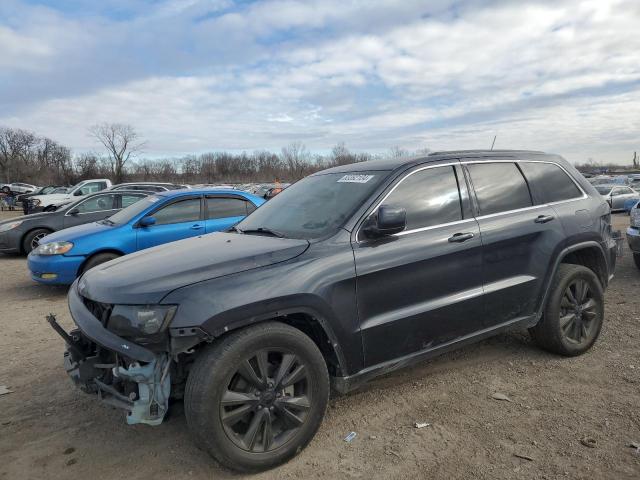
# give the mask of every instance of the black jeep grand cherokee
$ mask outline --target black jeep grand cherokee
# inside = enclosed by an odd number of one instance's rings
[[[525,151],[464,151],[439,153],[407,160],[367,162],[325,170],[299,181],[250,215],[230,231],[172,243],[123,257],[90,270],[70,288],[69,306],[77,328],[67,335],[50,316],[51,325],[67,340],[66,368],[73,380],[84,390],[128,411],[128,423],[159,424],[168,410],[169,398],[184,398],[186,421],[196,441],[221,463],[236,470],[253,471],[273,467],[291,458],[311,441],[323,418],[331,386],[343,393],[372,377],[511,328],[527,327],[541,347],[562,355],[578,355],[592,347],[604,321],[603,292],[612,276],[616,259],[608,204],[572,166],[558,156]]]

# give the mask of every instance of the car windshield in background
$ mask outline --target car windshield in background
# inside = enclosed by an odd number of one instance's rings
[[[123,209],[108,218],[109,222],[107,223],[120,224],[125,224],[155,203],[159,201],[160,197],[153,195],[151,196],[145,197]]]
[[[607,186],[608,187],[600,186],[595,186],[596,190],[602,195],[608,195],[610,192],[612,188],[613,187]]]
[[[352,173],[334,173],[315,175],[306,178],[289,187],[258,209],[236,226],[240,231],[271,231],[288,238],[313,239],[323,237],[339,229],[388,174],[386,171],[365,171]]]

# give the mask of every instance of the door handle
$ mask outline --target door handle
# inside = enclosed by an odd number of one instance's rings
[[[545,223],[552,221],[554,218],[554,216],[548,215],[540,215],[533,221],[536,223],[542,224]]]
[[[203,228],[203,226],[199,224],[196,224],[190,227],[192,228],[190,229],[195,230],[199,230]]]
[[[470,232],[465,232],[467,233],[457,233],[452,236],[448,238],[448,241],[452,243],[455,242],[459,242],[457,243],[463,242],[470,239],[474,237],[474,234]]]

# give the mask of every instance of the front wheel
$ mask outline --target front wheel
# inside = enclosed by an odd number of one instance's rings
[[[315,343],[302,332],[285,324],[270,322],[246,328],[231,334],[200,352],[189,374],[184,401],[187,424],[197,443],[224,466],[234,470],[246,472],[265,470],[284,463],[302,450],[311,440],[321,424],[329,398],[329,378],[325,362]]]
[[[39,241],[47,235],[51,233],[51,231],[46,229],[37,229],[30,232],[24,237],[22,246],[24,253],[28,255],[31,251],[38,247]]]
[[[107,252],[103,253],[96,254],[90,258],[85,264],[82,269],[82,274],[95,267],[101,264],[115,259],[121,256],[115,253]]]
[[[604,298],[601,283],[593,271],[583,266],[570,264],[561,264],[553,281],[543,316],[537,325],[531,329],[531,333],[538,344],[545,349],[566,356],[574,356],[579,355],[589,350],[598,337],[603,323],[604,315]]]

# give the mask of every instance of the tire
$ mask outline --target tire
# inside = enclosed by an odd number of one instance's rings
[[[24,253],[28,255],[37,245],[37,241],[38,241],[45,236],[51,233],[51,230],[45,229],[36,229],[27,233],[24,237],[22,241],[22,249]]]
[[[120,257],[121,255],[114,253],[99,253],[92,256],[88,260],[84,265],[81,272],[83,274],[89,270],[101,264]]]
[[[594,272],[584,266],[569,264],[561,264],[555,276],[542,317],[538,324],[531,329],[532,336],[541,347],[551,352],[566,356],[576,356],[584,353],[592,347],[599,335],[604,319],[604,298],[602,286]],[[582,296],[582,292],[581,285],[588,287]]]
[[[635,264],[638,269],[640,269],[640,254],[638,253],[633,253],[633,259]]]
[[[204,348],[196,359],[187,379],[184,401],[186,421],[196,443],[225,467],[239,472],[253,472],[265,470],[284,463],[299,453],[310,442],[322,422],[329,398],[329,379],[325,361],[315,343],[301,331],[281,323],[269,322],[249,327],[230,334],[218,343]],[[266,380],[272,388],[257,386]],[[267,432],[279,432],[268,441]],[[246,380],[254,374],[253,384]],[[301,372],[304,378],[294,374]],[[282,390],[277,385],[286,385]],[[264,365],[265,376],[260,365]],[[293,363],[286,361],[292,357]],[[290,414],[294,415],[295,423]]]

